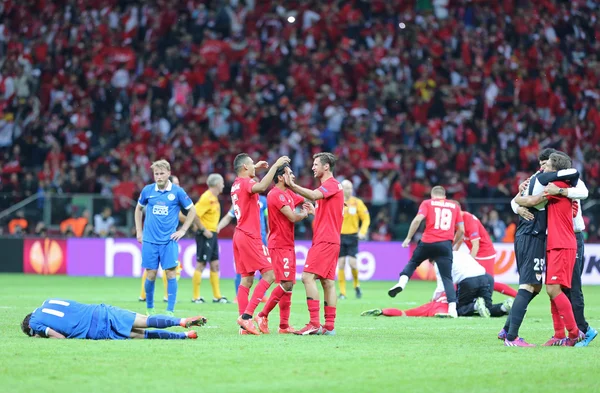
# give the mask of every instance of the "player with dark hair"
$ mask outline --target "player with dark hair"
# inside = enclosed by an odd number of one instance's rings
[[[464,235],[463,239],[470,251],[471,256],[482,266],[484,267],[486,272],[493,277],[495,276],[494,268],[496,257],[496,251],[492,241],[487,231],[479,219],[474,215],[463,210],[461,213],[464,221]],[[494,282],[493,290],[514,298],[518,292],[506,284]],[[460,245],[460,241],[455,247],[455,250]]]
[[[148,315],[154,314],[154,293],[157,270],[160,265],[167,276],[167,285],[168,295],[167,314],[173,314],[176,301],[178,284],[176,278],[176,272],[179,248],[177,242],[182,238],[193,223],[194,215],[188,214],[182,226],[178,229],[180,209],[190,210],[193,206],[192,201],[183,189],[170,181],[170,164],[165,160],[158,160],[151,165],[155,182],[144,187],[140,194],[134,215],[136,228],[137,239],[142,245],[142,267],[147,270],[147,277],[145,284],[147,311]],[[144,207],[146,216],[144,223],[142,220]]]
[[[237,294],[239,317],[237,321],[241,328],[247,332],[256,335],[260,334],[253,322],[253,313],[268,289],[275,279],[269,256],[268,249],[262,243],[260,235],[260,225],[258,199],[258,194],[266,191],[273,179],[278,168],[289,163],[289,158],[285,156],[279,158],[259,183],[254,180],[256,168],[268,168],[268,162],[262,161],[255,164],[249,154],[241,153],[234,158],[234,169],[237,176],[231,188],[231,195],[234,212],[237,220],[236,229],[233,238],[233,247],[236,272],[243,276]],[[249,301],[248,297],[254,280],[255,271],[260,271],[262,276]]]
[[[585,334],[581,331],[577,325],[569,299],[562,290],[562,288],[570,288],[576,257],[577,244],[573,228],[573,209],[571,200],[566,197],[550,195],[546,193],[532,196],[518,196],[515,201],[521,206],[532,207],[548,201],[548,231],[546,248],[547,252],[546,275],[546,289],[551,301],[551,309],[554,327],[554,335],[544,346],[572,346],[585,338]],[[552,153],[546,163],[544,172],[556,172],[571,168],[571,159],[564,154]],[[553,183],[560,188],[567,188],[568,184],[562,181]],[[568,338],[565,334],[565,326],[568,332]]]
[[[268,240],[269,253],[275,276],[275,281],[280,284],[272,292],[265,306],[255,319],[260,331],[265,334],[269,334],[268,321],[268,315],[279,303],[280,315],[280,323],[278,333],[283,334],[293,333],[294,329],[289,324],[292,290],[296,280],[296,254],[294,246],[294,224],[306,218],[309,213],[315,214],[312,204],[304,202],[304,198],[290,191],[284,180],[285,171],[289,169],[289,175],[293,180],[294,176],[287,165],[278,168],[274,179],[275,185],[268,194],[267,203],[270,213],[268,217],[270,230]],[[304,203],[303,207],[299,213],[295,212],[296,207]]]
[[[285,170],[285,182],[292,191],[308,199],[316,202],[312,245],[308,252],[302,275],[302,280],[305,286],[310,320],[305,327],[293,333],[300,335],[311,335],[316,334],[335,335],[336,301],[335,275],[340,248],[340,241],[344,207],[344,198],[341,184],[337,181],[333,175],[336,159],[334,154],[323,152],[314,155],[312,168],[314,176],[320,181],[320,186],[314,190],[301,187],[296,184],[289,168]],[[324,293],[324,303],[325,325],[321,327],[319,293],[316,280],[320,280]]]
[[[425,260],[435,260],[441,275],[449,305],[449,315],[457,318],[456,303],[457,299],[452,277],[453,246],[463,236],[464,228],[460,207],[456,202],[447,200],[444,187],[436,186],[431,189],[431,199],[422,202],[417,214],[411,223],[408,234],[403,243],[403,247],[408,247],[421,222],[426,218],[426,227],[422,238],[408,263],[400,274],[399,281],[388,291],[389,297],[395,297],[398,293],[402,292],[410,278],[418,266]]]
[[[519,186],[519,193],[511,202],[512,210],[521,217],[517,229],[514,247],[519,277],[519,289],[509,316],[503,328],[498,334],[498,338],[504,341],[506,346],[515,346],[530,347],[534,345],[527,343],[524,339],[519,337],[518,333],[529,304],[540,292],[542,288],[542,277],[546,260],[546,244],[547,218],[545,210],[546,200],[532,207],[521,206],[518,202],[522,197],[535,196],[542,194],[546,185],[550,182],[558,179],[565,180],[577,181],[579,175],[577,171],[572,169],[559,172],[543,173],[551,154],[557,153],[564,154],[548,147],[539,153],[539,160],[540,170]]]
[[[206,318],[199,316],[188,318],[177,318],[166,315],[158,315],[146,316],[116,307],[103,304],[85,304],[70,300],[62,299],[47,299],[43,304],[25,317],[21,324],[21,330],[30,337],[35,337],[65,339],[118,340],[131,338],[136,339],[196,339],[198,334],[194,331],[180,332],[173,332],[155,329],[150,330],[146,328],[167,328],[177,326],[188,328],[192,326],[202,326],[207,322]]]

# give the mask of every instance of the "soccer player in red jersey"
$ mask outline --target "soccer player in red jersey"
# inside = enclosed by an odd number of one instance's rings
[[[465,211],[461,212],[464,223],[464,235],[463,240],[471,252],[471,256],[482,266],[484,267],[487,273],[494,277],[494,268],[496,257],[496,251],[489,235],[487,231],[479,219],[474,215]],[[494,282],[494,291],[510,296],[514,298],[517,294],[516,290],[506,284]]]
[[[566,197],[558,195],[551,195],[546,192],[542,195],[530,196],[517,198],[517,203],[523,206],[534,206],[547,199],[548,225],[548,232],[546,246],[547,251],[546,260],[546,289],[551,301],[551,309],[554,327],[554,336],[544,346],[573,346],[584,338],[585,334],[578,328],[569,299],[561,289],[565,288],[570,289],[575,261],[577,245],[573,225],[573,212],[572,201]],[[554,172],[571,168],[571,161],[569,157],[560,153],[552,153],[545,166],[544,172]],[[553,183],[560,188],[569,188],[568,184],[562,181],[558,181]],[[565,326],[568,332],[568,338],[565,334]]]
[[[335,335],[334,323],[335,323],[337,297],[335,287],[335,276],[340,247],[341,229],[343,220],[344,200],[342,186],[332,175],[336,160],[333,154],[324,152],[315,154],[312,168],[315,178],[319,179],[321,185],[315,190],[306,189],[295,184],[294,180],[286,169],[285,182],[292,191],[310,200],[316,201],[315,212],[315,219],[313,223],[313,241],[306,260],[302,276],[302,280],[305,286],[310,322],[302,329],[293,333],[301,335],[318,334]],[[315,279],[320,279],[324,292],[324,304],[325,324],[322,328],[320,322],[320,310],[319,293]]]
[[[446,199],[445,189],[440,186],[434,186],[431,191],[431,199],[422,202],[417,214],[411,223],[408,234],[403,243],[403,247],[407,248],[422,221],[426,218],[426,227],[422,238],[408,263],[400,274],[399,281],[388,292],[389,297],[394,297],[402,291],[418,266],[427,259],[435,260],[444,284],[444,289],[447,295],[449,306],[448,312],[450,316],[457,317],[456,303],[457,299],[452,277],[453,246],[464,233],[464,226],[460,206],[456,203]]]
[[[309,203],[304,202],[304,198],[292,192],[285,183],[284,178],[285,170],[290,167],[285,165],[278,168],[274,178],[275,186],[267,195],[267,204],[269,212],[268,221],[270,230],[268,240],[268,249],[275,275],[275,281],[280,284],[272,292],[265,306],[255,319],[260,331],[265,334],[269,334],[268,323],[268,316],[274,307],[279,303],[280,315],[280,323],[278,333],[283,334],[289,334],[295,331],[289,324],[292,290],[296,280],[296,254],[294,246],[294,224],[306,218],[309,213],[314,214],[314,207]],[[303,208],[299,214],[295,212],[296,207],[304,203]],[[289,175],[294,180],[293,175],[290,170]]]
[[[260,182],[253,180],[256,168],[268,168],[268,163],[261,161],[255,164],[249,154],[241,153],[234,158],[234,169],[237,176],[231,188],[232,203],[237,222],[236,228],[233,238],[233,247],[236,270],[242,277],[237,296],[239,313],[240,315],[237,322],[245,332],[257,335],[260,334],[253,322],[252,317],[255,310],[267,290],[274,281],[274,276],[267,248],[262,244],[261,237],[259,203],[258,193],[264,192],[272,181],[278,168],[289,163],[289,158],[285,156],[279,158]],[[248,296],[254,280],[254,273],[259,270],[262,276],[249,301]]]

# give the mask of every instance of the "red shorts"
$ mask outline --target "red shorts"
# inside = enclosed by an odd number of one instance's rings
[[[305,272],[314,274],[321,278],[332,280],[335,280],[335,276],[337,268],[337,264],[340,251],[340,244],[321,242],[322,243],[313,244],[308,253],[303,271]]]
[[[485,269],[486,273],[491,275],[492,276],[496,275],[495,274],[494,269],[495,266],[496,256],[495,253],[493,256],[489,257],[479,258],[475,258],[478,263]]]
[[[254,238],[241,231],[236,230],[233,237],[233,249],[236,272],[244,277],[253,276],[257,270],[262,274],[267,271],[272,270],[268,249],[263,245],[260,238]]]
[[[552,249],[547,251],[546,266],[546,274],[545,285],[553,285],[558,284],[567,288],[571,288],[571,286],[573,271],[576,259],[576,249]]]
[[[279,283],[282,281],[290,281],[295,284],[296,282],[296,256],[295,249],[269,248],[269,254],[270,254],[276,282]]]
[[[432,301],[419,307],[403,311],[407,317],[433,317],[439,313],[448,313],[448,303],[436,302]]]

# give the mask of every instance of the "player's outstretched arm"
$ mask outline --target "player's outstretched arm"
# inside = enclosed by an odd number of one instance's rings
[[[47,338],[60,339],[66,339],[66,337],[60,333],[48,327],[45,332],[45,335],[36,334],[35,337]]]
[[[412,221],[410,225],[408,233],[402,245],[406,248],[409,244],[420,225],[425,216],[421,214],[417,214],[413,220]]]
[[[142,224],[143,210],[143,206],[139,204],[137,204],[135,210],[134,216],[136,231],[136,237],[139,243],[142,243],[142,239],[143,229]]]
[[[252,193],[261,193],[265,192],[273,180],[276,172],[279,167],[288,164],[291,160],[286,156],[281,156],[276,162],[269,170],[266,175],[262,178],[260,182],[256,183],[252,186]]]
[[[324,197],[323,193],[317,189],[318,190],[311,190],[300,186],[296,184],[290,175],[290,171],[287,167],[284,174],[284,177],[286,184],[292,191],[301,196],[310,200],[314,201],[325,198]]]
[[[543,194],[537,194],[539,195],[521,196],[520,195],[515,198],[515,202],[519,205],[525,207],[533,207],[541,203],[545,200],[545,198]]]
[[[455,235],[452,243],[453,247],[460,242],[462,242],[462,241],[464,237],[464,224],[465,223],[461,222],[457,224],[456,229]]]

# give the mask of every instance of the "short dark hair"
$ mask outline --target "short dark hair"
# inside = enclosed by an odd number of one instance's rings
[[[279,167],[278,168],[275,173],[274,179],[273,179],[275,184],[278,184],[279,180],[278,178],[279,176],[283,176],[285,173],[285,168],[288,168],[289,166],[290,165],[286,164]]]
[[[28,313],[30,314],[27,314],[21,323],[21,329],[25,335],[32,337],[34,335],[32,330],[29,325],[30,320],[32,315],[32,313]]]
[[[545,148],[539,153],[538,158],[539,161],[546,161],[549,159],[550,155],[557,152],[557,150],[553,148]]]
[[[313,155],[313,159],[315,159],[319,158],[320,161],[322,165],[329,164],[329,168],[332,173],[335,166],[336,161],[336,157],[331,153],[327,152],[320,152],[322,153],[317,153]]]
[[[550,155],[549,160],[553,169],[556,171],[567,169],[571,168],[572,166],[571,160],[569,156],[565,154],[554,153]]]
[[[233,165],[234,166],[234,170],[237,174],[238,173],[240,172],[246,160],[250,158],[249,154],[244,153],[240,153],[235,157]]]

